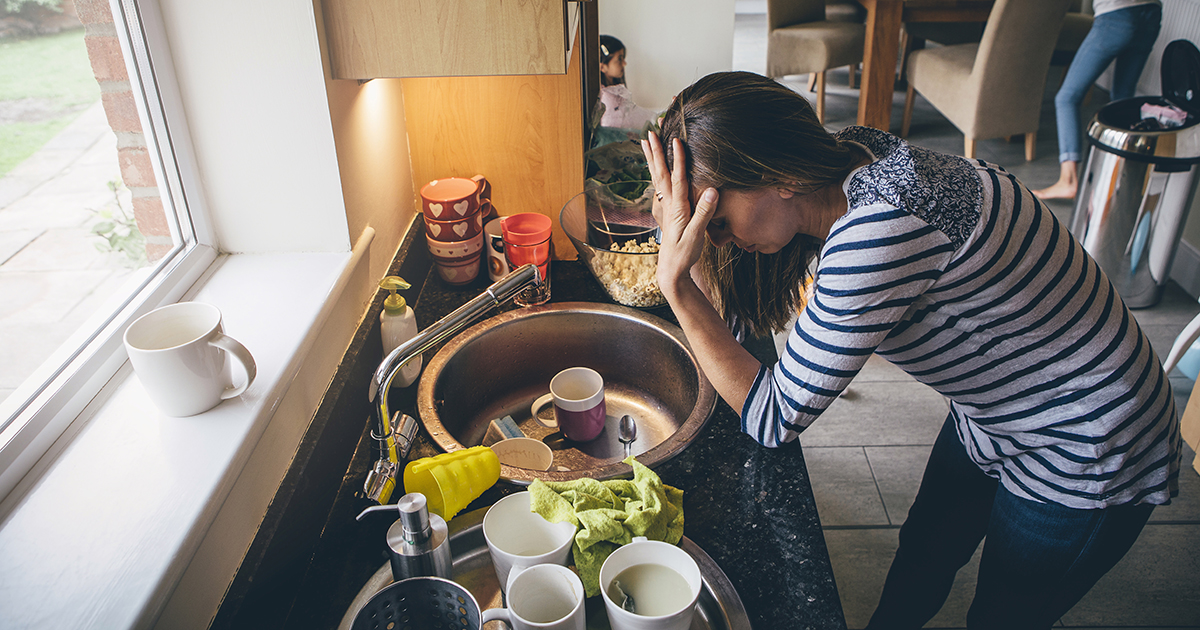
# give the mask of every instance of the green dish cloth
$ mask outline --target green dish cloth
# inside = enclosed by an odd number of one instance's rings
[[[676,545],[682,538],[684,526],[683,491],[663,484],[657,474],[630,456],[624,460],[634,470],[634,478],[602,481],[586,478],[565,482],[545,482],[535,479],[529,487],[531,498],[531,510],[551,522],[570,522],[579,527],[572,546],[574,562],[589,598],[600,593],[599,573],[604,560],[617,548],[632,541],[635,535]]]

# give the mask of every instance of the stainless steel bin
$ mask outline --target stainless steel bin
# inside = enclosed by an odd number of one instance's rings
[[[1137,97],[1115,101],[1104,106],[1090,122],[1087,133],[1091,148],[1081,181],[1069,230],[1099,264],[1130,309],[1154,306],[1162,296],[1196,188],[1200,156],[1200,50],[1184,39],[1168,44],[1161,59],[1163,97]],[[1141,107],[1146,104],[1173,105],[1188,113],[1184,126],[1158,130],[1134,129],[1142,119]]]

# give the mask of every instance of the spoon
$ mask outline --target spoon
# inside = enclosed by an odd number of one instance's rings
[[[619,441],[623,444],[626,457],[630,454],[632,443],[636,440],[637,434],[637,426],[634,419],[629,415],[623,415],[619,421],[618,434]]]

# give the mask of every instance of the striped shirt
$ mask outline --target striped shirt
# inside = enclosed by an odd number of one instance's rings
[[[850,126],[837,137],[861,144],[873,154],[875,161],[853,172],[843,185],[850,210],[835,223],[821,251],[813,296],[797,319],[779,363],[761,368],[742,411],[742,430],[767,447],[792,440],[831,404],[875,352],[947,397],[958,434],[973,462],[1018,497],[1083,509],[1133,503],[1165,504],[1176,493],[1181,449],[1178,419],[1169,382],[1145,335],[1099,267],[1055,217],[1015,177],[995,165],[932,152],[875,129]]]

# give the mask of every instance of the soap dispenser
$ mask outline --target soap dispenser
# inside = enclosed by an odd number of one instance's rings
[[[418,331],[415,315],[402,296],[395,292],[408,289],[412,286],[399,276],[387,276],[380,283],[380,287],[391,292],[385,300],[383,310],[380,317],[384,357],[388,356],[397,346],[415,337]],[[393,379],[393,386],[406,387],[412,384],[419,376],[422,364],[422,356],[417,356],[408,362]]]
[[[435,576],[450,579],[453,560],[450,547],[447,524],[439,515],[428,513],[426,496],[420,493],[407,493],[397,503],[400,517],[387,531],[387,543],[390,549],[390,559],[393,576],[396,581],[419,576]]]

